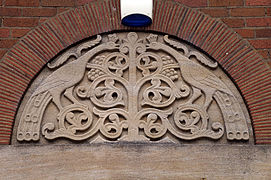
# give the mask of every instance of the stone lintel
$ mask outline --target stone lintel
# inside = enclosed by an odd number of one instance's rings
[[[103,179],[200,179],[267,179],[271,177],[271,149],[267,146],[241,145],[177,145],[166,143],[144,144],[130,143],[122,144],[100,143],[102,144],[82,145],[55,145],[39,146],[35,145],[5,146],[0,146],[0,158],[2,163],[0,165],[0,177],[4,179]]]

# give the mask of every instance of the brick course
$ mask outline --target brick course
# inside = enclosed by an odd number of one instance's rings
[[[0,16],[21,16],[21,9],[19,8],[9,8],[1,7],[0,10]]]
[[[19,29],[15,28],[17,29],[12,29],[11,32],[11,36],[14,38],[18,38],[23,37],[26,33],[30,31],[30,29],[26,29],[18,28]]]
[[[255,16],[256,17],[260,17],[265,16],[265,8],[234,8],[230,9],[230,15],[234,17],[251,17]]]
[[[34,27],[38,25],[38,18],[24,18],[18,17],[20,18],[4,18],[3,21],[3,25],[6,27]]]
[[[7,28],[1,28],[0,31],[0,38],[8,38],[10,34],[10,30]]]
[[[264,49],[266,48],[271,49],[271,39],[261,39],[259,40],[249,40],[249,41],[255,48],[260,49]]]
[[[246,29],[243,28],[239,29],[235,29],[236,32],[244,38],[252,38],[256,35],[254,35],[255,33],[254,29]]]
[[[228,9],[224,8],[211,8],[207,9],[202,9],[200,10],[206,14],[208,14],[213,17],[225,17],[229,16],[229,14]]]
[[[256,37],[259,38],[271,38],[271,29],[257,29],[256,32]]]
[[[17,41],[18,40],[12,39],[1,39],[0,42],[0,48],[11,48]]]
[[[54,7],[58,6],[62,7],[63,6],[75,6],[75,0],[41,0],[41,5],[44,6],[56,6]]]
[[[246,5],[251,6],[271,6],[271,1],[269,0],[246,0]]]
[[[209,6],[242,6],[244,4],[243,0],[209,0]]]
[[[268,18],[248,18],[246,21],[248,27],[271,27],[271,17],[266,17]]]
[[[222,21],[229,26],[233,28],[245,27],[245,23],[244,19],[238,18],[223,18]]]
[[[22,16],[37,17],[41,17],[45,16],[46,18],[46,16],[50,17],[51,16],[55,16],[57,12],[57,9],[55,8],[24,8],[22,12]]]
[[[187,6],[192,7],[206,7],[208,3],[208,1],[206,0],[192,0],[194,1],[188,0],[175,0],[175,1]]]
[[[239,87],[251,111],[256,139],[256,143],[271,143],[271,135],[266,134],[261,128],[262,125],[271,128],[271,120],[270,83],[271,79],[270,70],[262,60],[262,55],[270,66],[271,39],[268,34],[270,27],[271,6],[265,1],[251,1],[233,0],[175,0],[177,3],[155,0],[154,9],[155,13],[154,24],[150,27],[144,29],[149,30],[162,31],[179,37],[196,45],[211,55],[228,71]],[[13,12],[2,10],[1,28],[3,32],[0,38],[0,58],[7,52],[0,62],[0,84],[11,89],[0,89],[0,101],[11,105],[0,107],[0,124],[4,124],[11,128],[18,103],[29,83],[35,76],[46,62],[67,46],[91,35],[117,29],[128,29],[120,25],[120,16],[118,11],[119,3],[115,0],[102,1],[86,0],[29,0],[25,1],[13,0],[6,0],[1,3],[1,9],[14,8]],[[182,6],[179,3],[196,9],[214,17],[222,17],[222,21],[214,19]],[[0,132],[0,143],[9,144],[10,135]],[[89,2],[93,4],[66,13],[62,12]],[[96,5],[111,11],[107,12],[100,8],[93,10]],[[249,46],[247,42],[256,48],[261,56]],[[163,8],[167,15],[156,10]],[[52,18],[57,12],[62,15]],[[102,21],[97,21],[97,17],[103,17]],[[240,36],[236,35],[232,30],[239,32]],[[18,54],[14,59],[13,52]],[[60,23],[67,21],[76,23]],[[183,27],[181,32],[177,27]],[[228,26],[221,23],[223,20]],[[34,31],[27,33],[38,26]],[[216,10],[221,9],[221,14]],[[27,62],[26,66],[21,61]],[[254,4],[260,2],[264,4]],[[241,36],[247,40],[242,40]],[[15,94],[7,93],[11,91]],[[12,86],[15,82],[16,87]],[[8,37],[5,32],[9,33]]]
[[[270,54],[269,50],[258,50],[258,53],[262,55],[263,57],[263,58],[267,59],[270,58]]]
[[[40,2],[39,4],[39,0],[5,0],[5,6],[15,6],[30,7],[35,7],[39,6]]]
[[[7,51],[7,50],[2,49],[1,51],[0,49],[0,58],[2,58]]]

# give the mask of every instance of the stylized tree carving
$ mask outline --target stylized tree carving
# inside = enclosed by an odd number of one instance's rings
[[[103,38],[99,35],[96,40],[89,41],[63,54],[53,63],[47,65],[55,69],[40,85],[31,96],[26,105],[20,118],[17,135],[19,141],[40,140],[40,130],[46,139],[66,138],[79,141],[98,135],[108,140],[133,141],[152,141],[161,139],[168,133],[179,139],[190,140],[201,138],[220,139],[226,130],[228,140],[249,140],[249,133],[244,114],[236,97],[223,81],[212,72],[217,67],[217,63],[210,60],[199,52],[189,49],[186,45],[171,39],[167,36],[160,36],[153,34],[144,35],[141,39],[136,32],[126,33],[126,38],[121,38],[116,34],[111,34]],[[224,124],[214,119],[210,119],[209,112],[210,105],[215,100],[223,117]],[[59,113],[49,123],[43,117],[48,105],[54,103]],[[67,103],[61,103],[64,96]],[[202,103],[198,102],[200,98],[204,99]],[[77,59],[72,61],[72,56]]]

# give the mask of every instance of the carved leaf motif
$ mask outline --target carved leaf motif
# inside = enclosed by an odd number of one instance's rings
[[[151,34],[148,36],[147,36],[146,40],[147,39],[149,43],[156,42],[157,42],[158,36],[159,35]]]
[[[117,88],[113,85],[115,85],[115,81],[112,79],[106,79],[105,77],[103,78],[102,78],[100,82],[102,82],[104,79],[104,87],[96,87],[96,85],[100,83],[98,83],[90,90],[91,92],[90,97],[93,103],[94,103],[101,107],[105,106],[106,107],[113,107],[117,105],[124,105],[123,99],[123,95],[121,91]]]
[[[118,108],[108,110],[106,111],[99,110],[95,108],[94,107],[93,112],[100,117],[98,121],[101,123],[101,126],[100,130],[102,134],[108,138],[113,139],[115,139],[121,136],[123,129],[127,129],[128,127],[128,121],[127,123],[128,116],[126,112],[121,109],[116,109]],[[120,116],[124,117],[124,120],[120,121]]]
[[[152,53],[142,53],[137,59],[137,68],[141,70],[144,77],[145,76],[149,76],[149,75],[157,73],[161,71],[162,67],[162,61],[160,57]]]
[[[169,36],[167,35],[164,36],[164,41],[174,47],[178,49],[179,50],[180,50],[184,51],[184,55],[186,55],[187,56],[189,52],[188,48],[183,44],[182,43],[171,40],[167,37]]]
[[[76,52],[77,56],[81,56],[82,55],[82,51],[88,49],[89,49],[98,44],[102,39],[103,38],[99,35],[97,35],[97,39],[96,40],[87,42],[82,44],[77,48]]]
[[[129,33],[128,32],[127,39],[122,40],[124,41],[124,43],[120,45],[120,52],[124,54],[127,54],[130,50],[131,52],[131,50],[136,52],[140,54],[146,51],[146,47],[144,43],[143,45],[143,39],[138,39],[138,37],[137,33],[133,32]]]
[[[72,139],[74,139],[72,137],[76,136],[78,132],[81,132],[87,130],[92,124],[93,123],[92,114],[85,106],[79,105],[70,105],[60,112],[58,119],[59,124],[58,122],[59,129],[55,130],[56,126],[54,124],[50,123],[45,124],[42,129],[42,132],[45,137],[49,139],[53,139],[59,137],[68,137]]]
[[[161,75],[156,75],[155,77],[151,78],[145,79],[145,82],[151,81],[152,86],[149,87],[144,90],[143,95],[143,99],[141,103],[142,107],[144,105],[150,105],[154,107],[164,107],[168,106],[172,104],[176,98],[184,98],[188,96],[189,94],[189,88],[184,86],[185,87],[182,87],[184,91],[182,91],[178,88],[176,86],[173,82]],[[167,86],[162,85],[161,81],[163,81]]]
[[[115,57],[111,56],[108,59],[107,57],[108,61],[107,59],[108,65],[108,69],[111,71],[116,71],[113,73],[120,77],[123,75],[123,71],[128,67],[128,62],[125,56],[121,55],[116,55]]]
[[[146,90],[143,96],[145,101],[151,101],[158,104],[159,103],[161,103],[163,98],[161,96],[170,97],[172,93],[172,91],[169,87],[161,86],[161,81],[158,79],[152,79],[151,82],[152,86],[146,89]],[[154,96],[152,97],[150,99],[150,96]]]
[[[211,68],[217,68],[218,64],[217,62],[212,62],[206,58],[206,57],[199,53],[195,51],[190,51],[188,57],[191,58],[189,57],[194,56],[196,57],[198,61],[207,66]]]
[[[52,69],[56,68],[60,66],[70,59],[72,56],[77,57],[77,54],[73,52],[68,52],[64,54],[60,57],[60,58],[55,61],[57,62],[52,63],[48,63],[47,66],[48,68]]]
[[[112,42],[116,43],[119,39],[117,35],[118,34],[113,33],[115,34],[109,34],[108,37],[109,41]]]
[[[137,43],[138,37],[137,33],[133,32],[132,32],[128,34],[127,37],[127,42],[131,44],[131,45],[135,45],[133,44]]]
[[[123,99],[121,98],[122,94],[115,86],[114,88],[115,81],[111,79],[107,79],[106,81],[105,79],[105,87],[99,87],[95,89],[95,93],[96,97],[102,97],[103,95],[103,100],[104,102],[109,104],[114,102],[115,101],[117,100],[115,99]]]
[[[176,130],[171,124],[169,129],[171,133],[172,133],[178,137],[185,139],[194,139],[198,137],[208,137],[214,139],[219,139],[224,133],[224,128],[222,124],[218,122],[214,122],[212,125],[212,129],[208,129],[208,121],[209,117],[206,111],[204,111],[197,105],[190,105],[186,104],[188,105],[183,105],[178,108],[174,115],[174,120],[175,124],[180,131]]]
[[[168,117],[171,113],[172,115],[173,110],[171,109],[164,111],[159,110],[155,109],[152,109],[148,108],[150,109],[145,109],[139,112],[138,115],[138,119],[140,119],[139,123],[139,127],[144,130],[144,132],[148,137],[153,139],[162,137],[167,131],[166,121],[168,121]],[[146,121],[141,118],[145,116],[147,116]],[[158,121],[160,120],[161,122]]]

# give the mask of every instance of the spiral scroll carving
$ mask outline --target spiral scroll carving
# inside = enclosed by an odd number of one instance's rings
[[[88,140],[93,142],[95,138],[112,141],[157,141],[166,138],[172,138],[176,140],[192,140],[201,138],[214,139],[221,139],[224,135],[229,140],[249,140],[249,132],[246,116],[236,95],[217,73],[217,63],[187,45],[166,36],[147,33],[141,33],[129,32],[99,36],[95,39],[74,47],[56,59],[51,73],[36,89],[27,102],[21,115],[17,135],[18,141],[39,141],[41,132],[43,138],[51,140],[62,138],[78,141]],[[74,60],[69,54],[80,51]],[[81,51],[83,46],[85,51]]]

